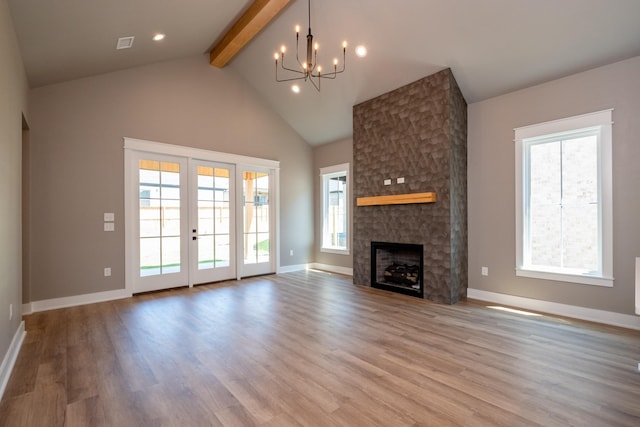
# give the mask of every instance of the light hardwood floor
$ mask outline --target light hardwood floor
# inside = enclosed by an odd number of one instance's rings
[[[494,310],[470,301],[448,306],[351,284],[350,278],[312,271],[275,275],[142,295],[129,299],[39,313],[25,317],[28,334],[0,407],[1,426],[301,426],[525,426],[532,425],[555,426],[640,426],[640,374],[635,370],[640,356],[639,332],[547,316],[531,317]]]

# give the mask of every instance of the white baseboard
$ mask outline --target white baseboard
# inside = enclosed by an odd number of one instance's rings
[[[277,273],[287,273],[305,270],[309,268],[309,264],[301,264],[297,265],[281,266],[277,269]]]
[[[23,314],[29,314],[37,312],[56,309],[95,303],[127,298],[132,296],[131,292],[124,289],[117,290],[107,291],[53,299],[36,301],[23,305]]]
[[[349,276],[353,276],[353,269],[345,267],[331,265],[318,263],[310,263],[308,264],[303,264],[287,266],[280,266],[277,271],[277,273],[287,273],[299,271],[303,271],[309,269],[315,269]]]
[[[0,398],[1,400],[5,390],[12,371],[13,369],[26,334],[25,327],[25,322],[22,320],[14,335],[9,348],[0,366]]]
[[[557,315],[621,327],[637,330],[640,330],[640,317],[601,310],[533,299],[469,288],[467,291],[468,298],[505,305]]]
[[[315,263],[310,264],[310,268],[331,272],[335,273],[349,276],[353,276],[353,268],[349,268],[345,267],[331,265]]]

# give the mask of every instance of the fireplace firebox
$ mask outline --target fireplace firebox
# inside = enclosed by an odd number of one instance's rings
[[[371,283],[372,287],[423,298],[424,294],[423,277],[423,245],[402,243],[376,242],[371,242]]]

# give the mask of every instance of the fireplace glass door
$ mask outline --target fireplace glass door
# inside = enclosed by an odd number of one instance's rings
[[[371,242],[371,286],[377,288],[423,298],[424,293],[423,282],[423,245],[400,243],[378,242]]]

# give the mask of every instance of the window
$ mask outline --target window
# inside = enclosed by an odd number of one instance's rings
[[[348,213],[348,203],[349,199],[348,194],[348,177],[349,163],[320,169],[322,187],[322,242],[321,251],[345,254],[349,254]]]
[[[516,221],[517,259],[516,274],[520,276],[604,286],[613,286],[612,267],[612,172],[611,159],[612,131],[611,110],[598,112],[515,129],[516,155]]]

